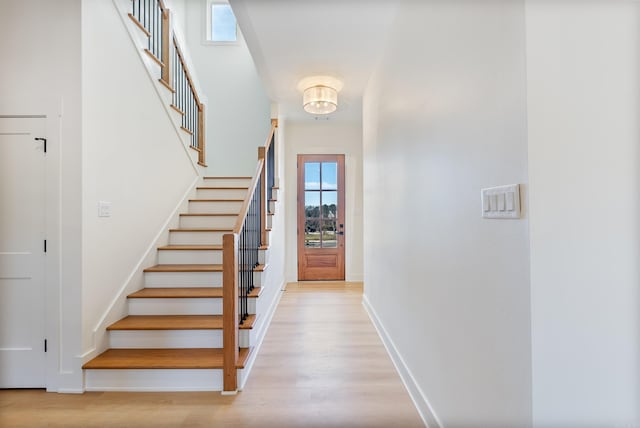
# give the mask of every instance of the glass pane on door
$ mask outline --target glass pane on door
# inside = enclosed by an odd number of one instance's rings
[[[337,191],[322,191],[322,219],[336,219],[338,210],[337,201]]]
[[[320,190],[321,179],[320,172],[320,162],[307,162],[304,169],[305,181],[305,190]]]
[[[320,192],[316,191],[305,191],[305,218],[320,218]]]
[[[336,218],[331,220],[322,220],[322,231],[321,236],[322,240],[321,244],[323,248],[337,248],[336,222]]]
[[[337,162],[323,162],[321,167],[322,187],[323,190],[337,190]]]
[[[321,239],[320,220],[311,218],[305,220],[305,242],[305,247],[316,248],[321,248]]]

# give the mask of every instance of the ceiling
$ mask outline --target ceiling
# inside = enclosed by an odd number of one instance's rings
[[[395,11],[395,1],[385,0],[229,0],[269,97],[279,105],[279,116],[294,120],[317,120],[302,109],[302,94],[296,87],[302,78],[312,75],[329,75],[341,79],[345,86],[339,94],[338,110],[328,116],[329,121],[360,120],[362,95],[370,75],[382,51]]]

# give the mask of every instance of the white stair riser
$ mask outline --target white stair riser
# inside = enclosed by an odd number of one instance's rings
[[[213,201],[215,202],[189,201],[189,213],[199,214],[202,213],[219,214],[217,213],[234,214],[238,214],[242,206],[243,201]]]
[[[197,189],[196,197],[199,199],[244,199],[247,193],[247,189]]]
[[[129,315],[222,315],[222,299],[216,298],[130,298],[128,301]]]
[[[221,245],[223,235],[231,232],[179,232],[171,231],[169,241],[173,245]]]
[[[272,189],[272,199],[277,200],[278,200],[278,197],[279,189]]]
[[[158,264],[222,264],[222,250],[162,250],[158,252]]]
[[[254,286],[257,287],[262,287],[265,278],[266,272],[254,272]]]
[[[275,201],[269,201],[269,205],[268,212],[271,213],[275,213]]]
[[[109,344],[110,348],[145,348],[149,349],[172,348],[222,348],[222,330],[136,330],[134,331],[111,331],[109,335]]]
[[[128,301],[130,315],[222,315],[222,299],[218,298],[138,298],[130,298]],[[256,298],[248,298],[248,310],[250,314],[256,314]]]
[[[85,370],[85,390],[90,391],[221,391],[223,387],[223,374],[221,369],[139,369],[125,370],[121,369],[99,370]]]
[[[202,187],[248,187],[251,182],[251,178],[205,178],[202,183]]]
[[[182,287],[222,287],[222,272],[145,272],[145,287],[150,288],[157,287],[161,288]],[[254,285],[257,287],[262,286],[264,272],[254,272]]]
[[[137,331],[112,331],[109,336],[110,348],[127,348],[131,349],[142,348],[150,349],[171,348],[223,348],[223,334],[222,330],[158,330],[154,331],[150,330],[141,331]],[[239,330],[239,341],[241,347],[249,347],[251,339],[250,330]]]
[[[234,226],[237,219],[237,215],[231,215],[227,216],[180,216],[180,228],[225,228],[232,229]]]
[[[145,284],[146,288],[157,287],[218,287],[222,286],[222,272],[145,272]]]
[[[222,264],[222,250],[162,250],[158,252],[158,264]],[[264,264],[268,263],[268,251],[264,250],[259,250],[259,263]]]
[[[267,228],[272,228],[273,220],[273,215],[267,215]]]

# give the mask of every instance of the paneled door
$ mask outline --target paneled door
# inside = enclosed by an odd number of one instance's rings
[[[44,141],[35,139],[45,136],[45,118],[6,118],[0,118],[0,388],[40,388],[45,386],[45,174]]]
[[[345,195],[344,155],[298,155],[298,178],[297,182],[298,194],[298,280],[345,280],[345,247],[344,243]]]

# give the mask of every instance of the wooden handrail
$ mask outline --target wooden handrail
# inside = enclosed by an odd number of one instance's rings
[[[278,119],[271,119],[271,129],[269,134],[266,140],[264,147],[265,152],[267,152],[273,140],[273,135],[274,137],[275,130],[278,126]]]
[[[173,41],[176,51],[181,63],[188,82],[195,99],[197,105],[201,105],[201,103],[191,76],[188,69],[177,40],[174,35]]]
[[[257,186],[260,176],[261,172],[264,167],[264,159],[258,161],[256,171],[248,188],[247,196],[246,196],[240,211],[233,229],[233,233],[240,233],[243,224],[248,212],[254,192]]]

